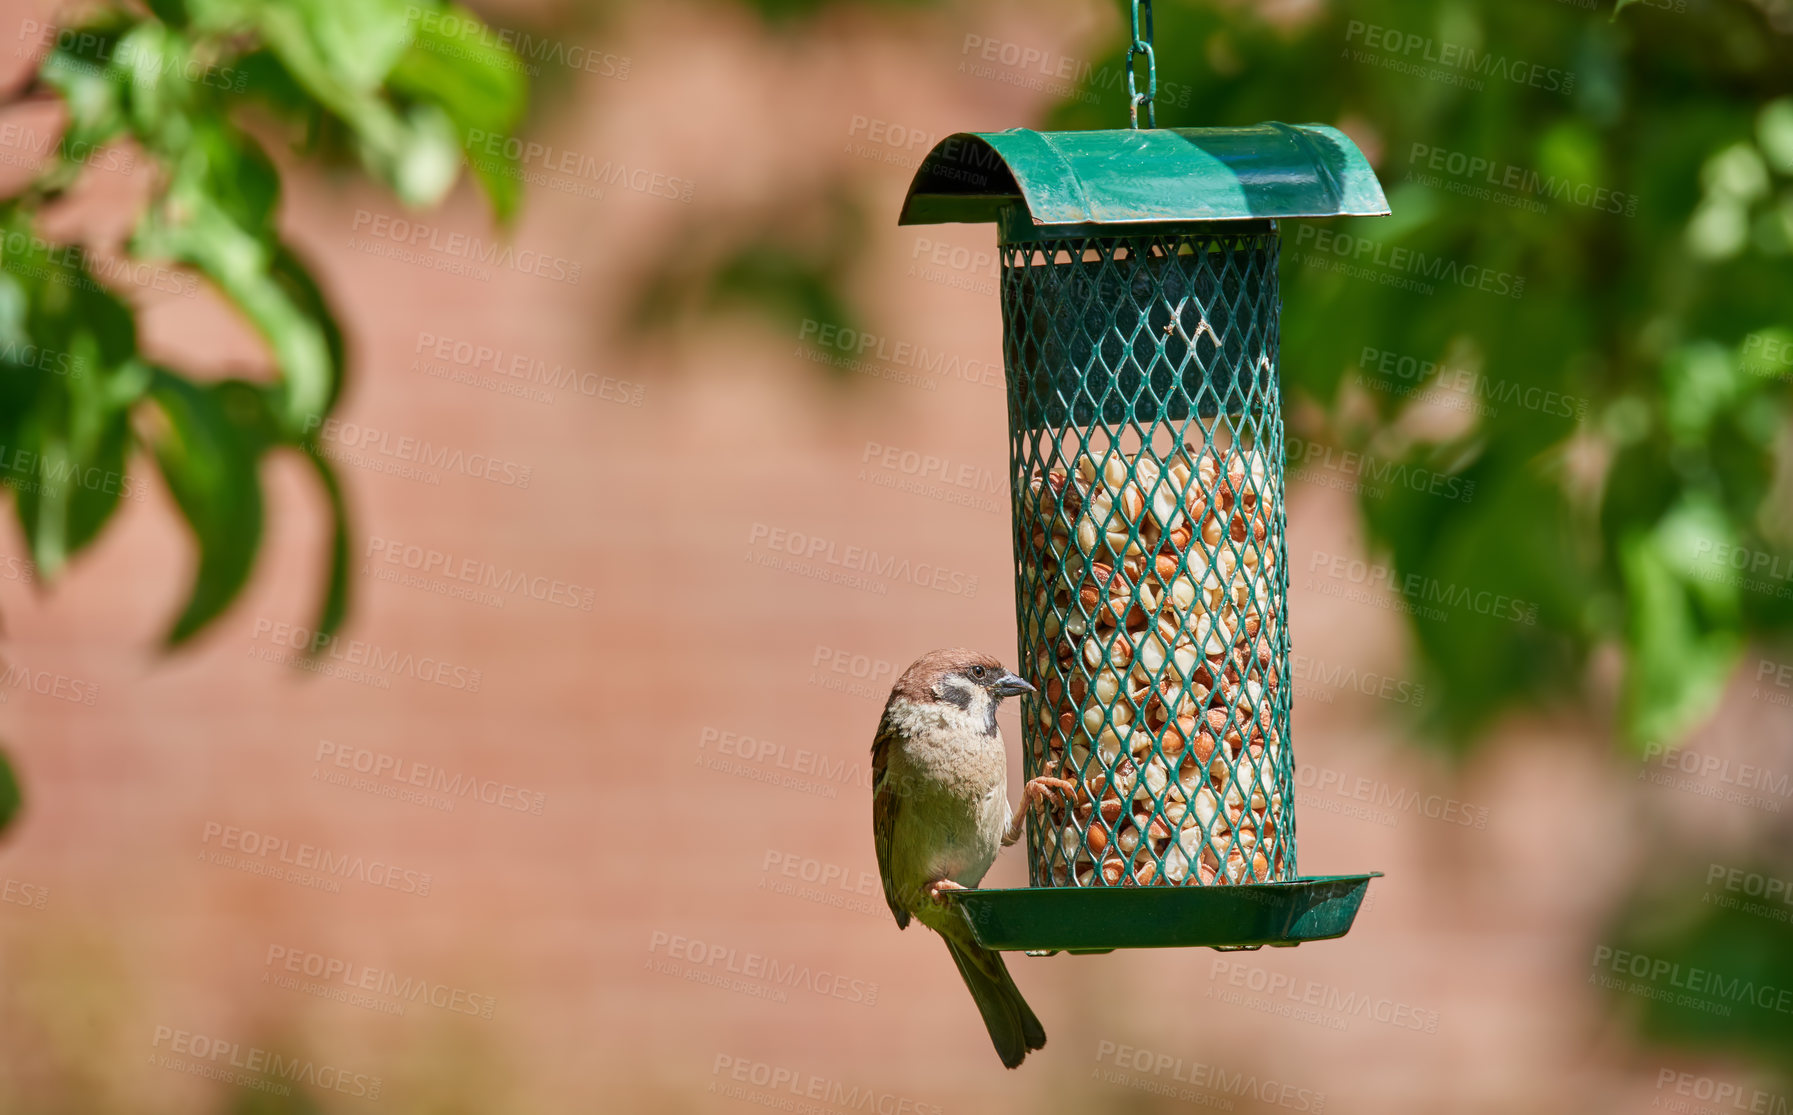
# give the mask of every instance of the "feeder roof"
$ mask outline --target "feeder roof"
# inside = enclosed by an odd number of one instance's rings
[[[1035,224],[1120,224],[1175,221],[1221,221],[1347,215],[1386,215],[1391,211],[1375,174],[1353,141],[1333,127],[1271,122],[1248,127],[1050,132],[1019,129],[990,133],[958,133],[938,143],[920,166],[910,186],[898,224],[920,224],[993,221],[1009,206],[1023,204]]]

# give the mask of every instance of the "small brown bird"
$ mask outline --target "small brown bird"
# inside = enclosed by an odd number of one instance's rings
[[[977,944],[960,912],[948,905],[941,892],[976,887],[1002,848],[1019,840],[1028,809],[1056,790],[1071,790],[1073,782],[1037,777],[1026,784],[1021,805],[1010,814],[1005,753],[996,718],[1000,700],[1035,688],[1003,667],[997,658],[963,649],[944,649],[925,654],[894,685],[872,746],[874,839],[886,898],[900,928],[906,928],[912,915],[942,936],[980,1012],[1003,1064],[1011,1069],[1046,1042],[1044,1030],[1015,985],[1000,955]]]

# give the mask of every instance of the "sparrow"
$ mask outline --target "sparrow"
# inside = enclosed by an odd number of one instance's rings
[[[979,946],[961,912],[948,905],[943,892],[976,888],[1001,849],[1020,839],[1028,810],[1054,793],[1075,788],[1068,780],[1042,777],[1027,781],[1020,806],[1010,812],[1006,757],[996,713],[1002,699],[1035,690],[1034,686],[1003,667],[998,658],[964,649],[943,649],[927,653],[910,666],[893,686],[872,745],[874,842],[885,896],[900,930],[913,918],[940,934],[978,1008],[1003,1065],[1013,1069],[1046,1041],[1044,1030],[1013,981],[999,953]]]

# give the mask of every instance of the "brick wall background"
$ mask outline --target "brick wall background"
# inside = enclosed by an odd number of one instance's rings
[[[192,561],[164,491],[152,476],[89,558],[52,591],[0,582],[7,662],[82,684],[91,705],[17,689],[0,694],[0,730],[26,784],[30,811],[0,847],[0,872],[20,900],[0,907],[0,1107],[25,1113],[223,1110],[222,1085],[155,1062],[184,1033],[342,1069],[352,1095],[318,1093],[327,1111],[750,1111],[819,1087],[824,1109],[983,1111],[1628,1111],[1654,1104],[1661,1070],[1736,1073],[1633,1047],[1589,977],[1602,923],[1648,832],[1665,825],[1743,826],[1696,797],[1638,780],[1585,718],[1508,724],[1484,757],[1452,770],[1415,744],[1403,628],[1385,593],[1329,574],[1330,555],[1362,556],[1350,492],[1300,479],[1289,494],[1293,632],[1315,675],[1296,689],[1301,861],[1306,873],[1385,870],[1350,937],[1288,951],[1140,953],[1011,961],[1052,1040],[1019,1074],[1002,1072],[942,947],[918,927],[898,934],[876,893],[864,762],[890,673],[933,645],[968,644],[1014,658],[1005,492],[980,489],[1006,462],[1001,389],[933,373],[827,375],[790,332],[732,312],[669,342],[641,342],[625,326],[648,269],[685,222],[761,220],[786,186],[848,163],[858,169],[870,218],[869,329],[967,361],[1001,361],[991,274],[953,267],[951,251],[989,252],[988,227],[895,228],[894,216],[919,148],[873,140],[861,117],[934,134],[1038,120],[1048,94],[957,71],[967,32],[1070,51],[1107,12],[1008,3],[957,6],[901,26],[837,17],[815,30],[826,49],[795,66],[790,44],[725,8],[673,6],[591,31],[592,41],[629,58],[627,80],[560,72],[533,128],[556,148],[693,183],[690,203],[607,184],[598,199],[535,184],[513,242],[580,265],[577,284],[515,273],[452,275],[439,251],[400,261],[366,249],[387,217],[489,238],[484,211],[466,187],[441,212],[411,215],[352,179],[299,175],[284,220],[329,281],[357,359],[338,440],[357,525],[356,606],[341,652],[359,676],[310,676],[277,661],[312,608],[323,544],[322,510],[290,460],[273,465],[264,560],[244,600],[195,650],[164,657],[155,648]],[[977,579],[973,595],[884,580],[867,590],[765,566],[773,529],[875,550]],[[207,298],[146,297],[151,338],[173,360],[223,370],[259,365],[258,341]],[[530,399],[455,380],[454,341],[578,370],[609,386]],[[558,583],[569,604],[513,591],[467,600],[401,578],[430,552]],[[1699,747],[1754,762],[1788,736],[1789,715],[1741,689]],[[395,885],[348,879],[334,892],[215,861],[230,842],[250,868],[327,853],[396,867]],[[379,449],[405,437],[528,470],[527,487],[445,470],[408,477]],[[942,498],[893,488],[871,445],[936,454],[974,477]],[[122,229],[137,185],[122,176],[84,193],[64,216],[72,229]],[[287,958],[365,975],[377,992],[349,1002],[287,986]],[[501,800],[404,801],[392,766],[444,786],[475,780]],[[792,984],[715,981],[767,961],[812,971]],[[427,983],[445,1006],[377,993],[382,974]],[[378,763],[378,793],[330,782]],[[1025,877],[1019,849],[997,863],[994,886]],[[23,552],[9,521],[0,550]]]

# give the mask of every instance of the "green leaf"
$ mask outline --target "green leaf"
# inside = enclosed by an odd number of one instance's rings
[[[88,291],[74,299],[85,311],[62,332],[46,335],[46,345],[11,350],[20,354],[35,353],[29,366],[0,364],[10,379],[29,377],[36,385],[12,432],[14,451],[11,457],[17,512],[34,560],[45,577],[53,579],[71,557],[93,541],[130,487],[126,461],[132,444],[128,413],[147,385],[146,371],[133,360],[115,368],[106,363],[118,350],[104,343],[105,333],[115,333],[120,323],[108,321],[109,300],[104,294]],[[63,272],[75,279],[87,279],[86,273],[72,267]]]
[[[478,24],[478,18],[461,7],[451,5],[442,10],[443,20],[418,20],[412,45],[398,61],[388,78],[390,87],[399,94],[439,105],[452,119],[474,175],[481,184],[501,221],[513,217],[522,193],[519,161],[505,141],[525,112],[528,86],[521,62],[511,50],[487,35],[446,35],[444,27],[461,28]]]
[[[470,169],[484,191],[497,219],[504,224],[512,221],[520,207],[523,195],[523,182],[520,162],[501,141],[495,154],[479,139],[477,130],[463,129],[463,144]]]
[[[20,482],[16,492],[17,510],[32,557],[46,579],[53,578],[73,556],[95,539],[132,483],[126,474],[127,456],[131,441],[126,411],[109,411],[91,444],[79,445],[66,436],[43,428],[41,415],[20,434],[17,449],[34,457],[34,471]]]
[[[23,805],[23,795],[12,768],[4,752],[0,752],[0,831],[4,831],[16,818]]]
[[[1456,468],[1454,451],[1390,461],[1366,459],[1360,509],[1371,532],[1369,551],[1388,554],[1388,586],[1397,593],[1424,670],[1442,699],[1430,704],[1427,715],[1440,740],[1464,749],[1519,695],[1537,701],[1562,699],[1571,690],[1579,663],[1574,643],[1564,633],[1579,618],[1585,596],[1573,559],[1569,511],[1551,473],[1534,457],[1509,457],[1511,446],[1486,447],[1468,467]]]
[[[351,559],[350,527],[343,490],[333,469],[319,452],[314,442],[304,447],[304,452],[316,471],[328,497],[332,516],[332,528],[325,591],[312,629],[321,636],[332,636],[341,628],[350,604]],[[315,649],[322,646],[324,639],[316,639],[312,645]]]
[[[150,395],[166,422],[166,429],[155,438],[153,448],[163,476],[195,539],[200,556],[188,600],[165,638],[170,647],[184,643],[224,611],[246,583],[254,561],[262,531],[262,499],[257,468],[259,459],[253,435],[231,420],[219,392],[158,369]]]
[[[286,243],[276,243],[269,273],[288,300],[313,322],[321,335],[330,364],[335,371],[323,409],[325,413],[334,408],[345,384],[348,367],[345,339],[333,308],[302,259]]]
[[[39,76],[44,83],[59,92],[70,114],[63,138],[64,146],[76,141],[98,147],[123,135],[126,124],[123,102],[127,84],[123,75],[105,61],[115,54],[120,27],[89,23],[76,29],[76,34],[60,36],[40,67]]]
[[[325,328],[294,300],[272,270],[283,249],[233,220],[228,203],[222,202],[207,189],[211,171],[183,175],[171,186],[168,202],[147,212],[132,242],[133,250],[190,264],[209,276],[246,316],[268,342],[282,375],[281,423],[290,439],[296,439],[317,426],[336,391],[336,370]]]
[[[188,21],[188,13],[185,0],[146,0],[148,6],[154,15],[164,23],[174,26],[182,26]]]
[[[445,28],[463,29],[481,25],[478,16],[455,4],[440,9],[441,20],[417,20],[412,42],[391,71],[387,82],[394,91],[415,99],[429,99],[440,105],[461,125],[491,133],[505,132],[519,124],[526,108],[528,85],[521,60],[495,36],[468,33],[446,34]]]
[[[404,114],[404,127],[397,132],[398,144],[391,154],[391,165],[386,174],[391,186],[400,199],[408,205],[421,207],[433,204],[446,195],[459,174],[461,159],[461,140],[455,124],[448,114],[433,104],[417,104]]]
[[[277,219],[281,188],[278,170],[256,141],[235,129],[204,125],[196,127],[179,157],[175,173],[178,180],[170,186],[171,196],[183,197],[190,191],[201,192],[215,203],[238,227],[265,244],[278,237]]]
[[[1784,1072],[1793,1071],[1793,1016],[1786,1011],[1785,989],[1793,986],[1793,928],[1784,920],[1785,906],[1773,898],[1749,897],[1764,879],[1771,888],[1793,870],[1785,855],[1785,844],[1769,839],[1743,860],[1729,847],[1719,863],[1684,843],[1676,851],[1648,856],[1650,870],[1611,930],[1597,939],[1611,942],[1610,953],[1595,950],[1596,973],[1621,1002],[1643,1038],[1689,1047],[1712,1057],[1752,1056]],[[1648,964],[1622,963],[1626,958],[1645,958]]]
[[[265,41],[291,63],[295,58],[302,62],[295,75],[313,86],[313,94],[326,101],[345,92],[368,94],[377,91],[411,40],[412,28],[407,12],[416,7],[414,0],[356,0],[351,4],[334,0],[286,0],[282,2],[247,5],[257,19]]]
[[[1671,512],[1654,531],[1629,535],[1620,543],[1619,560],[1628,602],[1625,642],[1627,651],[1622,704],[1627,735],[1634,746],[1675,741],[1713,711],[1741,657],[1744,641],[1737,627],[1739,592],[1718,567],[1702,570],[1697,555],[1731,541],[1731,528],[1722,513],[1709,504],[1691,501]]]
[[[189,119],[199,95],[199,88],[184,77],[192,60],[191,46],[186,37],[155,21],[140,23],[122,35],[108,66],[119,73],[127,90],[127,116],[137,136],[166,149],[184,144],[188,133]]]
[[[299,85],[306,89],[322,106],[349,126],[367,168],[392,188],[408,205],[429,205],[439,200],[453,183],[458,167],[459,139],[452,119],[433,105],[414,105],[401,112],[382,95],[389,72],[409,47],[413,29],[409,13],[418,9],[406,0],[371,0],[344,6],[325,0],[290,0],[285,4],[260,6],[252,10],[261,38]]]
[[[1776,171],[1784,175],[1793,175],[1793,97],[1783,96],[1764,106],[1757,118],[1757,140],[1764,157]]]
[[[286,444],[306,450],[332,507],[331,553],[318,627],[334,631],[343,621],[349,601],[349,529],[344,492],[310,438],[342,391],[345,345],[337,320],[313,276],[279,237],[280,175],[257,141],[232,119],[232,106],[247,99],[304,128],[315,152],[356,150],[367,169],[410,205],[432,204],[452,187],[467,153],[507,134],[523,114],[527,84],[515,56],[489,36],[444,36],[442,23],[420,17],[439,10],[470,28],[478,21],[463,9],[405,0],[146,0],[147,7],[109,7],[57,41],[39,75],[69,105],[62,160],[13,203],[0,202],[9,250],[0,257],[0,345],[38,346],[79,355],[86,378],[52,376],[12,363],[0,346],[0,436],[31,464],[20,476],[15,505],[34,555],[52,573],[99,534],[123,494],[134,441],[145,436],[199,548],[193,587],[167,638],[172,646],[188,640],[227,607],[246,582],[259,544],[262,513],[257,463],[270,448]],[[191,267],[204,274],[268,342],[279,376],[272,385],[230,381],[202,385],[138,360],[133,312],[84,270],[79,253],[46,247],[32,226],[44,199],[74,182],[84,167],[70,152],[120,140],[134,140],[155,165],[151,197],[128,245],[133,256]],[[513,215],[520,195],[516,162],[474,166],[500,217]],[[139,408],[153,432],[130,420]]]
[[[1663,367],[1664,412],[1671,433],[1679,440],[1690,443],[1703,443],[1714,420],[1733,406],[1750,383],[1729,350],[1711,341],[1680,347],[1670,354]]]

